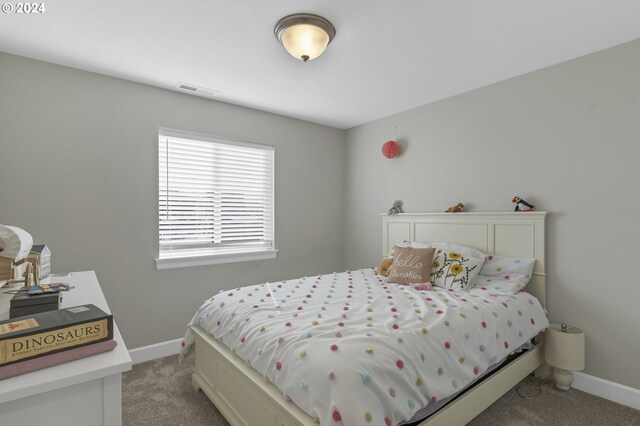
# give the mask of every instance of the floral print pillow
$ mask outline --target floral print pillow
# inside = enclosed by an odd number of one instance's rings
[[[476,278],[482,266],[484,259],[464,255],[458,251],[439,248],[436,252],[432,266],[431,281],[433,285],[444,288],[459,289],[468,289],[473,287]]]
[[[441,249],[445,250],[454,251],[466,257],[472,257],[480,259],[485,260],[486,254],[479,250],[475,249],[471,247],[461,245],[448,243],[432,243],[431,246],[437,249]]]

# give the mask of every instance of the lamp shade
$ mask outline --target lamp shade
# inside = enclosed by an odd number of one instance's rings
[[[0,225],[0,257],[11,258],[9,259],[20,260],[28,255],[33,245],[33,238],[29,233],[20,228],[12,226]]]
[[[571,371],[578,371],[585,369],[585,336],[581,329],[574,327],[567,327],[566,325],[554,323],[550,325],[545,334],[545,359],[548,364],[554,367]]]
[[[335,29],[331,23],[324,18],[316,15],[308,14],[294,14],[282,18],[276,25],[274,32],[277,38],[282,44],[290,55],[305,62],[319,57],[324,51],[335,35]]]

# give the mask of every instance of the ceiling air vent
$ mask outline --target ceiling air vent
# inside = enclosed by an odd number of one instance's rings
[[[176,87],[180,90],[183,91],[194,94],[211,97],[219,93],[218,91],[204,88],[189,84],[183,83],[184,82],[179,82]]]

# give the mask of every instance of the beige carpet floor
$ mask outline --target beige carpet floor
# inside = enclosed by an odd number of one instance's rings
[[[203,393],[194,391],[191,385],[191,374],[193,370],[193,357],[188,357],[181,363],[176,355],[136,365],[123,377],[123,422],[125,426],[162,426],[166,425],[227,426],[227,422]],[[640,411],[573,389],[567,392],[557,391],[547,384],[542,384],[542,391],[537,397],[530,399],[522,399],[513,389],[473,420],[469,425],[476,426],[498,425],[515,426],[559,425],[566,426],[600,425],[613,426],[640,426]],[[521,389],[521,393],[534,394],[537,390],[536,385]],[[526,385],[533,379],[528,377],[521,383]]]

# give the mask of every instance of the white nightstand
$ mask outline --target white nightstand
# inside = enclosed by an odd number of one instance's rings
[[[114,338],[118,346],[112,351],[106,352],[13,377],[0,380],[0,425],[52,425],[85,426],[89,425],[118,426],[122,425],[121,382],[121,374],[131,369],[131,359],[114,320]],[[69,284],[75,288],[64,293],[61,304],[63,308],[91,303],[97,306],[107,313],[111,313],[94,271],[73,272],[69,277],[55,277],[55,281]],[[0,319],[9,318],[9,301],[13,295],[3,293],[4,289],[0,289]]]
[[[553,375],[557,388],[561,390],[568,390],[573,382],[573,376],[572,371],[579,371],[585,369],[585,335],[581,329],[558,323],[551,323],[545,334],[545,361],[553,367]]]

